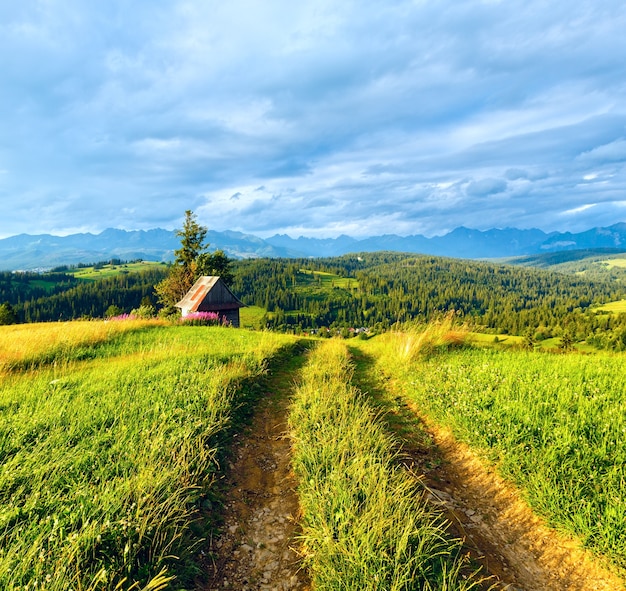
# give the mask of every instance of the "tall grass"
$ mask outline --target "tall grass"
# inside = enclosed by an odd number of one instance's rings
[[[386,334],[384,338],[389,342],[399,360],[403,363],[412,362],[421,357],[436,352],[460,347],[470,343],[470,333],[467,326],[459,324],[453,312],[451,312],[426,324],[419,324],[407,328],[401,332],[393,332]]]
[[[188,589],[194,576],[194,554],[211,524],[210,511],[215,500],[214,481],[218,476],[220,447],[249,381],[264,373],[266,359],[288,342],[288,338],[217,328],[169,327],[145,328],[105,341],[95,332],[95,357],[87,361],[45,365],[32,370],[7,372],[0,380],[0,588],[7,591],[46,591],[136,589]],[[66,360],[74,358],[70,340],[64,347]],[[89,340],[77,338],[76,348],[84,347]],[[206,514],[207,523],[198,521],[200,513]]]
[[[580,538],[586,546],[607,556],[621,569],[626,569],[626,401],[624,387],[626,383],[626,368],[623,355],[553,355],[519,351],[502,351],[486,349],[465,349],[417,359],[411,363],[402,362],[397,342],[381,339],[377,345],[380,362],[385,371],[396,376],[406,395],[435,420],[451,428],[459,438],[481,450],[493,462],[497,464],[501,473],[519,485],[528,502],[555,526]]]
[[[307,559],[316,591],[367,590],[463,590],[473,588],[477,583],[464,580],[459,574],[461,563],[458,556],[458,545],[445,539],[443,521],[428,510],[414,479],[396,461],[394,444],[364,397],[350,384],[352,369],[346,347],[341,341],[330,341],[317,348],[311,355],[296,393],[289,421],[294,441],[294,469],[299,479],[299,493],[304,516],[303,537]]]
[[[154,320],[135,320],[123,322],[88,321],[62,322],[0,326],[0,374],[15,369],[22,369],[46,363],[59,363],[94,356],[93,349],[97,345],[108,342],[117,336],[151,327],[164,325],[164,321]]]

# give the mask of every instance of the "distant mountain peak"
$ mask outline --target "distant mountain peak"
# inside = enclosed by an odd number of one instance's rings
[[[561,232],[546,233],[538,229],[494,228],[484,231],[461,226],[442,236],[426,237],[421,235],[401,236],[390,234],[359,239],[343,234],[335,238],[314,238],[301,236],[295,239],[285,234],[278,234],[266,239],[234,231],[209,231],[207,235],[211,250],[220,249],[232,258],[271,257],[328,257],[360,252],[393,251],[464,258],[501,258],[569,250],[626,247],[626,222],[619,222],[605,228],[596,227],[581,233]],[[180,243],[175,231],[158,228],[147,230],[126,230],[109,228],[98,234],[82,233],[62,237],[47,234],[35,235],[22,234],[0,240],[0,270],[48,268],[64,264],[90,263],[117,258],[128,260],[138,259],[162,261],[171,261]]]

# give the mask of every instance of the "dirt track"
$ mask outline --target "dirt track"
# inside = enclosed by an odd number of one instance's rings
[[[266,591],[307,591],[311,587],[306,573],[301,567],[301,561],[297,548],[299,510],[295,479],[290,466],[290,441],[287,434],[286,411],[289,384],[292,380],[290,375],[280,374],[270,381],[268,391],[257,406],[251,426],[236,438],[232,462],[229,467],[226,485],[228,492],[225,501],[223,534],[212,542],[212,552],[216,557],[214,563],[208,567],[209,582],[202,588],[206,591],[229,589],[239,591],[261,590]]]
[[[574,541],[557,534],[532,512],[513,487],[507,484],[447,431],[431,424],[425,426],[429,443],[425,444],[423,436],[411,437],[412,429],[402,430],[404,461],[424,485],[428,500],[444,513],[451,523],[451,532],[464,541],[465,548],[490,577],[487,588],[515,591],[619,591],[624,589],[624,584]],[[272,381],[267,393],[258,406],[251,427],[238,438],[227,482],[229,492],[225,505],[225,524],[222,536],[213,541],[214,562],[209,569],[210,581],[202,590],[235,589],[240,591],[263,590],[311,590],[311,584],[301,565],[297,549],[299,509],[295,491],[296,483],[290,467],[290,443],[287,436],[286,413],[290,385],[296,375],[284,374]],[[419,420],[419,408],[405,406],[400,413],[402,422]],[[393,390],[393,383],[387,381],[386,387]]]

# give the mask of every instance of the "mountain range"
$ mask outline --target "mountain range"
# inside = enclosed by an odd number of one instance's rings
[[[323,239],[300,237],[296,239],[278,234],[266,239],[240,232],[228,231],[223,232],[209,231],[206,238],[211,250],[220,249],[233,258],[282,257],[287,258],[333,256],[359,252],[394,251],[427,254],[460,258],[501,258],[582,249],[607,248],[626,251],[626,223],[617,223],[608,227],[597,227],[580,233],[560,232],[546,233],[538,229],[524,229],[508,228],[483,231],[460,227],[444,235],[428,238],[422,235],[400,236],[392,234],[359,239],[343,235],[336,238]],[[117,229],[108,229],[99,234],[83,233],[64,236],[22,234],[0,240],[0,270],[23,270],[48,269],[59,265],[97,262],[111,259],[171,261],[181,242],[174,231],[161,229],[128,231]]]

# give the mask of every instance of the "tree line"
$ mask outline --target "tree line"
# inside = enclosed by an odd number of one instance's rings
[[[620,282],[597,280],[538,269],[447,258],[382,252],[313,259],[259,259],[228,261],[221,252],[216,260],[224,265],[232,291],[245,303],[265,309],[259,328],[296,332],[327,328],[366,327],[384,330],[396,324],[427,321],[436,315],[454,311],[458,317],[485,332],[527,335],[530,342],[556,336],[589,341],[600,348],[626,349],[626,315],[597,313],[593,305],[626,298],[625,288]],[[146,302],[166,310],[180,293],[172,288],[169,300],[159,299],[159,286],[180,287],[177,277],[185,273],[187,286],[198,273],[216,273],[209,265],[192,263],[187,268],[182,260],[171,267],[159,267],[90,282],[78,282],[70,275],[59,272],[48,275],[0,273],[0,300],[10,304],[19,322],[30,322],[104,316],[111,305],[127,313]]]

